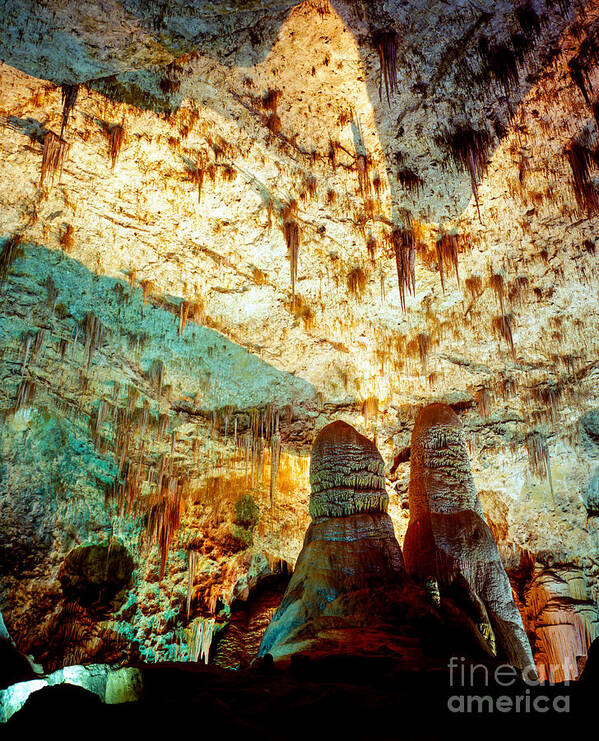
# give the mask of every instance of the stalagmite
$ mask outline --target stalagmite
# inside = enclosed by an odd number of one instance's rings
[[[389,499],[385,487],[384,463],[374,443],[346,423],[338,421],[324,427],[314,441],[310,463],[310,512],[312,519],[292,576],[282,601],[264,635],[258,655],[271,654],[275,660],[285,660],[297,652],[315,656],[342,654],[368,655],[379,650],[381,645],[410,667],[420,666],[430,660],[439,664],[439,654],[448,655],[455,651],[489,658],[489,652],[471,617],[451,597],[436,603],[426,596],[434,592],[435,584],[413,584],[406,580],[403,558],[387,509]],[[437,636],[440,631],[446,636],[445,644],[440,647]]]
[[[433,580],[438,583],[441,591],[458,588],[462,590],[464,604],[469,605],[481,633],[492,649],[496,646],[498,655],[522,670],[534,665],[530,648],[520,615],[512,597],[511,587],[492,534],[486,522],[471,472],[462,426],[455,412],[445,404],[432,404],[420,410],[414,425],[411,444],[409,497],[410,507],[410,520],[404,543],[404,554],[408,573],[422,581]]]
[[[403,577],[403,557],[394,535],[392,521],[387,514],[388,496],[385,490],[384,466],[381,456],[373,443],[344,422],[335,422],[322,429],[313,445],[310,467],[311,496],[310,511],[313,521],[309,528],[288,589],[264,636],[259,654],[271,653],[277,658],[293,653],[310,641],[311,634],[315,645],[320,642],[311,632],[318,623],[348,631],[352,637],[362,622],[367,619],[367,594],[379,587],[401,584]]]

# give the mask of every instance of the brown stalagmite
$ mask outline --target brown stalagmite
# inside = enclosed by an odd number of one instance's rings
[[[368,647],[372,651],[381,641],[380,615],[369,614],[369,598],[380,591],[388,598],[388,590],[403,584],[403,558],[388,514],[383,461],[374,443],[344,422],[338,421],[323,428],[314,441],[310,465],[311,496],[310,511],[313,521],[308,529],[295,570],[284,597],[263,638],[259,655],[270,653],[278,660],[300,651],[348,652],[372,640]],[[364,623],[377,624],[377,634],[364,633]]]
[[[437,583],[441,591],[458,588],[461,592],[464,605],[472,614],[491,650],[497,650],[498,656],[523,670],[534,665],[530,648],[519,612],[513,599],[510,583],[500,558],[498,549],[484,516],[472,475],[462,426],[456,414],[449,406],[437,403],[423,408],[417,416],[412,434],[409,494],[410,520],[404,543],[404,552],[408,573],[423,582]]]

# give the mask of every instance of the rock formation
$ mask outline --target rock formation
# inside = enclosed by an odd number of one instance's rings
[[[28,658],[17,649],[7,630],[1,612],[0,615],[0,691],[14,683],[33,679],[35,675],[34,670]]]
[[[485,520],[472,475],[462,426],[456,414],[448,405],[430,404],[419,412],[412,433],[409,495],[410,520],[404,543],[404,552],[408,573],[433,587],[438,586],[441,592],[449,589],[458,593],[473,612],[481,632],[495,653],[520,669],[534,665],[530,647],[495,540]]]
[[[266,631],[258,655],[271,654],[276,661],[299,653],[315,657],[340,653],[366,656],[385,651],[407,669],[445,666],[448,655],[465,655],[470,658],[492,659],[492,655],[468,613],[451,597],[441,603],[431,604],[423,585],[410,582],[406,577],[403,558],[387,508],[383,461],[375,445],[349,425],[338,421],[323,428],[314,441],[310,465],[311,496],[310,511],[312,517],[296,567],[281,603]]]
[[[552,682],[558,682],[576,680],[585,661],[591,643],[599,633],[599,622],[595,603],[589,596],[582,570],[574,565],[567,567],[542,567],[538,565],[533,575],[528,591],[527,607],[525,617],[527,629],[535,635],[534,656],[540,679]]]
[[[401,550],[395,536],[391,519],[387,513],[388,496],[385,490],[384,463],[375,445],[346,423],[337,421],[323,428],[314,442],[310,466],[310,481],[311,485],[310,510],[313,520],[309,527],[292,577],[284,597],[263,638],[259,654],[271,653],[275,659],[306,649],[333,652],[344,644],[348,651],[364,638],[363,645],[369,643],[371,624],[378,621],[376,600],[371,599],[383,586],[396,587],[404,580],[404,566]]]

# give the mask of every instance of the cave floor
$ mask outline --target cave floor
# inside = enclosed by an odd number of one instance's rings
[[[198,737],[260,739],[439,739],[451,738],[518,739],[530,734],[561,738],[593,725],[593,701],[598,688],[578,684],[530,687],[520,682],[507,688],[478,675],[474,685],[461,689],[457,680],[452,688],[448,670],[408,671],[399,668],[392,657],[360,659],[348,656],[331,659],[300,661],[285,669],[261,667],[237,672],[190,664],[143,665],[145,695],[142,701],[121,705],[102,705],[95,696],[78,687],[63,685],[36,692],[2,730],[2,737],[23,737],[22,733],[41,731],[51,739],[55,733],[71,739],[76,732],[120,739],[144,732],[150,739],[191,732]],[[451,697],[485,697],[483,712],[477,711],[477,699],[469,712],[452,712],[447,708]],[[503,710],[498,708],[499,697],[504,698]],[[518,697],[522,698],[519,710],[514,708]],[[462,701],[453,699],[454,708]],[[506,702],[513,710],[505,711]]]

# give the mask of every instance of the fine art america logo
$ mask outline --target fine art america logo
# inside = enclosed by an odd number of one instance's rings
[[[480,664],[467,664],[464,657],[452,657],[449,663],[450,686],[455,693],[448,698],[447,707],[451,713],[543,713],[551,712],[562,713],[570,713],[570,696],[566,694],[544,694],[538,690],[552,684],[546,682],[541,685],[534,665],[528,667],[521,672],[511,665],[503,664],[493,668]],[[502,687],[506,690],[506,694],[501,694]],[[570,684],[566,680],[561,686]]]

